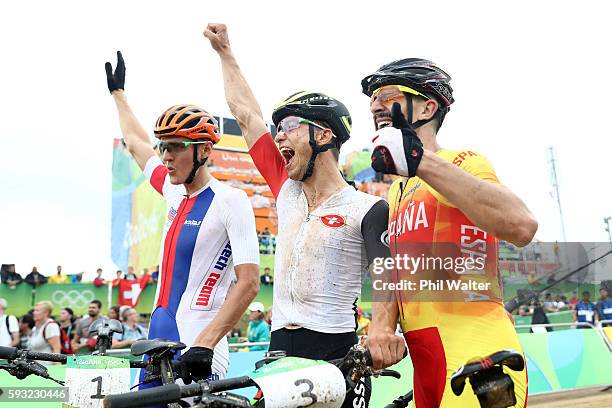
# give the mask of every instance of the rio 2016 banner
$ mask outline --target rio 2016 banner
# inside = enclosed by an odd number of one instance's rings
[[[128,266],[134,266],[136,271],[153,267],[159,263],[160,245],[166,208],[163,198],[152,188],[147,179],[120,141],[117,138],[114,142],[113,155],[112,219],[111,240],[111,256],[114,263],[125,272]]]

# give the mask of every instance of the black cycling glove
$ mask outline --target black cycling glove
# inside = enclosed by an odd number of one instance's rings
[[[408,122],[401,111],[401,107],[399,103],[394,103],[392,107],[392,127],[386,127],[379,130],[373,140],[372,167],[375,171],[387,174],[393,174],[408,177],[414,177],[423,154],[423,146],[414,129]]]
[[[186,353],[181,356],[179,360],[180,364],[180,376],[185,384],[190,384],[193,378],[196,380],[200,380],[207,379],[212,373],[212,366],[214,351],[205,347],[193,346]]]
[[[124,90],[125,78],[125,73],[126,69],[122,55],[120,51],[117,51],[117,64],[114,74],[112,71],[112,66],[110,62],[106,62],[105,67],[107,78],[107,82],[108,88],[111,93],[116,90]]]

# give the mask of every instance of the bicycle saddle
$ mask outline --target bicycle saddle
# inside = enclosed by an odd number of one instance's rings
[[[112,319],[101,318],[92,323],[89,329],[88,334],[89,335],[103,334],[108,335],[114,333],[122,333],[123,329],[122,325],[118,320]]]
[[[496,366],[502,367],[506,366],[514,371],[523,371],[525,364],[522,354],[514,350],[502,350],[480,359],[475,359],[455,371],[451,378],[451,387],[455,395],[459,396],[463,392],[465,385],[466,378],[476,375],[481,372],[491,369]]]
[[[131,354],[137,356],[145,354],[153,354],[162,353],[168,351],[174,351],[181,350],[187,347],[184,343],[174,341],[170,341],[163,339],[154,339],[152,340],[142,340],[138,341],[131,346]]]

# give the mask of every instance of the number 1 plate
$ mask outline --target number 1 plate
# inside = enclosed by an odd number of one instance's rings
[[[68,405],[83,408],[103,408],[103,398],[107,395],[128,392],[130,385],[130,375],[129,360],[112,357],[102,356],[72,356],[68,358],[65,379],[69,392],[69,400]]]

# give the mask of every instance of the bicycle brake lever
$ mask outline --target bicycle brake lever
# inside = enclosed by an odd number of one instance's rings
[[[393,377],[397,379],[401,379],[401,375],[398,371],[386,369],[382,369],[382,370],[373,371],[373,376],[386,376]]]

